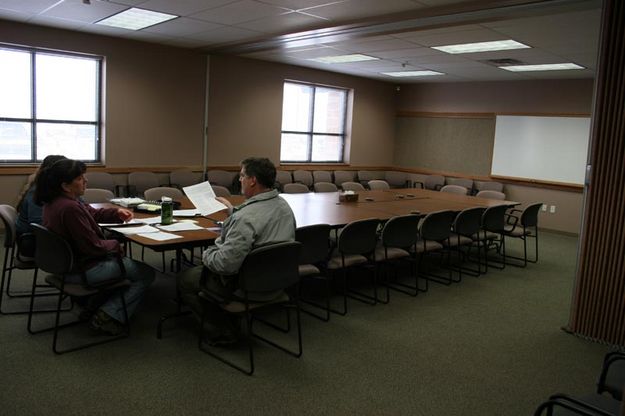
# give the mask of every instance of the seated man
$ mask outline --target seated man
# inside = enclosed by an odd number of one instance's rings
[[[242,193],[247,200],[235,208],[225,198],[217,198],[228,206],[229,216],[224,222],[220,237],[215,240],[215,244],[207,249],[203,254],[203,263],[206,270],[202,274],[203,266],[192,268],[181,273],[178,277],[178,285],[183,302],[189,306],[199,319],[205,308],[210,308],[209,319],[215,328],[213,334],[207,333],[213,345],[225,345],[236,341],[236,325],[216,306],[202,303],[197,293],[202,289],[206,289],[227,300],[237,297],[237,281],[236,276],[245,258],[252,249],[268,244],[295,240],[295,220],[293,212],[287,202],[278,195],[278,191],[273,188],[277,171],[272,162],[265,158],[249,158],[242,161],[239,179]],[[252,299],[259,301],[270,299]]]

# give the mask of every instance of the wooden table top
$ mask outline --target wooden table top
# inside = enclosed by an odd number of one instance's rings
[[[450,210],[459,211],[472,207],[486,207],[504,204],[510,206],[518,205],[518,202],[494,200],[421,189],[409,188],[401,189],[380,190],[359,192],[359,200],[355,202],[339,202],[339,192],[323,193],[281,194],[291,207],[295,215],[298,227],[324,223],[339,227],[353,221],[370,218],[385,220],[397,215],[424,214],[441,210]],[[157,241],[137,235],[127,235],[129,240],[158,251],[177,249],[205,245],[210,243],[219,236],[218,232],[207,230],[174,232],[183,238],[166,241]],[[202,227],[216,227],[214,220],[222,220],[226,218],[226,213],[222,211],[209,215],[210,219],[205,217],[186,218],[195,221]],[[228,198],[235,206],[244,201],[244,196],[234,195]],[[185,196],[181,201],[181,209],[190,209],[195,208]],[[135,218],[143,218],[157,215],[136,212]],[[114,206],[108,202],[104,204],[91,204],[96,208]],[[181,221],[185,218],[175,218]]]

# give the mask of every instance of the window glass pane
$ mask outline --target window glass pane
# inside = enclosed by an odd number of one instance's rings
[[[338,162],[342,161],[342,148],[343,138],[340,136],[335,136],[313,135],[312,154],[312,161],[315,162],[327,161]]]
[[[98,91],[97,84],[97,61],[92,59],[85,59],[74,57],[36,54],[36,104],[37,118],[43,119],[89,121],[97,121],[97,106],[96,96]]]
[[[282,134],[280,160],[285,161],[308,161],[308,150],[309,136],[302,134]]]
[[[346,90],[342,90],[319,87],[317,86],[315,96],[314,122],[313,131],[317,133],[331,133],[342,134],[344,129],[345,105]]]
[[[87,160],[91,161],[96,159],[96,127],[92,125],[66,124],[55,123],[37,123],[37,147],[36,156],[39,161],[49,154],[60,154],[72,159]]]
[[[31,118],[31,105],[30,82],[31,77],[30,56],[30,52],[4,50],[0,49],[0,117],[23,118]]]
[[[5,160],[30,160],[31,156],[31,123],[13,122],[6,122],[0,121],[0,159]]]
[[[284,86],[283,105],[282,124],[282,131],[299,131],[304,132],[309,131],[310,125],[311,109],[311,105],[313,89],[311,87],[299,84],[285,83]]]

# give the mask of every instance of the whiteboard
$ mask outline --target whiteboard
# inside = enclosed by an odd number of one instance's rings
[[[492,175],[577,184],[583,184],[586,170],[588,144],[590,133],[590,117],[506,116],[497,115],[496,122],[493,155],[491,171]]]

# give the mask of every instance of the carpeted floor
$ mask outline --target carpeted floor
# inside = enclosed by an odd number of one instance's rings
[[[574,278],[577,238],[543,231],[541,235],[540,262],[524,269],[511,267],[478,278],[466,276],[461,283],[448,286],[431,283],[429,291],[414,298],[392,291],[390,304],[371,306],[352,301],[347,317],[333,316],[328,324],[303,314],[304,355],[298,360],[263,344],[258,344],[255,376],[248,377],[199,352],[191,318],[168,323],[162,341],[155,338],[155,328],[160,314],[173,310],[174,277],[161,273],[133,320],[132,338],[60,356],[51,353],[51,334],[28,335],[25,316],[0,316],[0,415],[277,415],[531,415],[540,402],[556,391],[577,394],[593,391],[603,356],[610,348],[566,334],[559,328],[567,323]],[[30,273],[16,272],[16,286],[30,282]],[[161,256],[148,252],[146,260],[159,269]],[[37,326],[50,322],[51,315],[37,315]],[[3,309],[21,307],[21,303],[10,301]],[[518,244],[509,249],[518,253]]]

